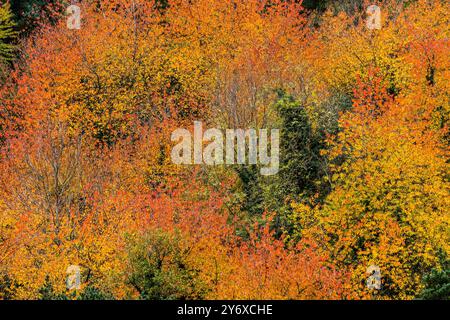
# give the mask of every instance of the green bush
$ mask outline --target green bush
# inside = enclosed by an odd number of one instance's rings
[[[4,63],[11,60],[14,55],[15,46],[12,42],[17,35],[17,33],[14,29],[15,23],[13,19],[13,15],[11,11],[9,2],[5,2],[7,3],[0,4],[0,63]]]
[[[138,237],[130,238],[128,247],[129,271],[128,281],[140,294],[140,299],[151,300],[170,300],[179,299],[183,300],[203,298],[205,294],[204,287],[198,280],[197,276],[198,272],[189,267],[187,263],[187,256],[190,250],[184,247],[179,236],[157,230]]]
[[[428,274],[424,277],[424,281],[425,287],[419,296],[419,299],[428,300],[450,300],[450,269],[446,269],[444,270],[433,270]]]

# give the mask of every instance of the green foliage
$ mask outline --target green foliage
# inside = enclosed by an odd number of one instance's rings
[[[0,272],[0,300],[10,300],[14,298],[15,290],[17,288],[17,284],[10,278],[8,274]]]
[[[139,292],[141,299],[150,300],[198,299],[204,297],[204,291],[200,283],[196,278],[197,272],[189,268],[187,264],[187,256],[189,249],[184,247],[179,237],[159,230],[131,240],[128,247],[128,257],[130,266],[130,270],[128,278],[129,283]]]
[[[238,175],[242,184],[242,190],[244,195],[244,199],[241,210],[248,213],[252,216],[260,214],[264,212],[264,197],[262,193],[262,188],[259,180],[259,169],[255,164],[250,166],[242,166],[237,168]]]
[[[113,296],[110,294],[102,291],[93,285],[89,285],[82,290],[77,296],[77,291],[73,291],[61,293],[55,292],[52,282],[47,275],[44,285],[39,289],[39,300],[67,300],[71,299],[82,300],[112,300]]]
[[[12,43],[13,39],[17,36],[17,32],[14,30],[15,24],[13,20],[13,14],[12,14],[9,2],[5,2],[7,3],[0,4],[0,63],[3,63],[9,61],[13,58],[15,47]]]
[[[280,140],[280,189],[283,193],[284,198],[289,196],[300,195],[308,197],[317,192],[317,186],[316,181],[321,177],[321,160],[320,151],[322,147],[320,140],[313,131],[309,117],[305,108],[291,97],[282,97],[277,104],[276,107],[282,120],[282,128]]]
[[[280,92],[278,102],[274,105],[279,117],[280,139],[280,169],[277,175],[268,177],[260,175],[258,166],[247,166],[237,169],[242,185],[242,190],[245,196],[242,209],[253,217],[260,217],[264,211],[277,212],[273,225],[277,231],[288,231],[291,227],[286,218],[292,212],[291,201],[308,201],[318,194],[322,196],[329,191],[320,183],[325,171],[325,160],[319,151],[325,147],[323,142],[325,135],[318,130],[314,130],[306,109],[292,97]]]
[[[64,0],[10,0],[12,10],[18,29],[22,33],[20,34],[28,35],[38,26],[38,22],[48,21],[52,23],[56,22],[57,17],[53,14],[55,9],[62,12],[70,3],[70,1]]]

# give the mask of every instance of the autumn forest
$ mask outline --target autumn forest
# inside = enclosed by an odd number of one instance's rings
[[[324,1],[278,0],[0,0],[0,300],[211,300],[224,299],[325,300],[450,299],[450,197],[449,193],[450,41],[450,8],[447,0]],[[279,144],[269,138],[269,153],[280,152],[276,170],[265,176],[262,162],[181,164],[173,162],[174,133],[181,128],[195,136],[194,123],[202,123],[203,129],[216,128],[215,135],[230,129],[278,131]],[[199,142],[205,155],[205,137]]]

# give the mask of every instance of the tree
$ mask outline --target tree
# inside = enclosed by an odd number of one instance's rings
[[[243,209],[251,213],[260,215],[267,210],[277,212],[275,220],[275,226],[279,232],[290,230],[289,222],[285,219],[289,216],[292,201],[308,200],[320,193],[325,193],[319,183],[325,171],[325,162],[321,153],[321,149],[324,145],[320,132],[314,131],[307,111],[292,97],[281,93],[275,108],[279,117],[279,126],[281,130],[280,143],[280,172],[275,178],[260,177],[255,169],[245,167],[239,171],[246,197]]]
[[[366,29],[364,7],[368,1],[323,1],[323,6],[305,1],[306,7],[317,6],[317,12],[305,12],[300,1],[270,0],[155,0],[109,0],[81,1],[82,28],[70,30],[63,15],[67,1],[11,1],[23,38],[20,42],[20,57],[0,85],[0,299],[264,299],[441,298],[446,296],[449,233],[448,160],[448,99],[450,70],[448,30],[449,13],[445,1],[379,1],[384,16],[381,30]],[[194,119],[211,126],[226,128],[281,128],[281,164],[279,176],[261,177],[257,166],[184,166],[171,163],[171,133],[179,127],[190,127]],[[80,266],[82,287],[70,290],[65,285],[69,265]],[[366,287],[370,269],[381,271],[381,290]],[[15,43],[9,34],[2,43]]]
[[[21,34],[21,35],[28,36],[37,28],[47,23],[52,23],[53,25],[65,11],[68,1],[64,0],[8,0],[11,4],[11,9],[14,15],[14,19],[17,25],[17,28]]]

